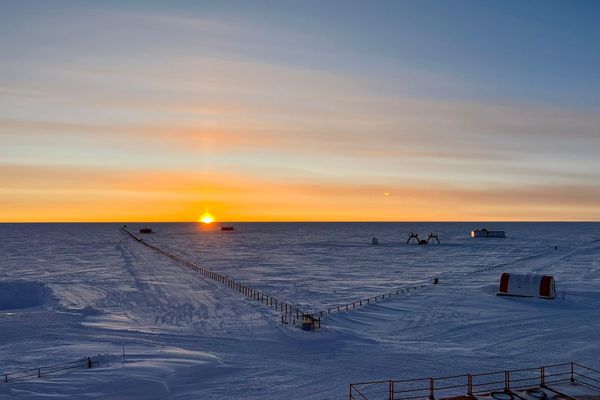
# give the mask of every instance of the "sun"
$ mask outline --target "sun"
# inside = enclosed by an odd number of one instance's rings
[[[213,214],[212,216],[207,210],[198,220],[198,222],[201,222],[205,224],[209,224],[215,221]]]

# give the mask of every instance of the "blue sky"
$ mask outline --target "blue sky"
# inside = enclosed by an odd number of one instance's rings
[[[600,126],[600,3],[596,1],[517,1],[231,2],[13,1],[0,4],[0,156],[3,220],[48,219],[48,213],[67,220],[111,219],[109,214],[97,216],[97,204],[123,204],[119,218],[192,220],[197,209],[212,208],[225,219],[266,220],[353,220],[359,211],[361,220],[445,219],[597,219],[600,215]],[[157,216],[128,205],[143,196],[157,212]],[[119,181],[143,171],[147,183],[140,187]],[[433,197],[447,199],[447,211],[432,213],[430,204]],[[76,196],[81,207],[71,216],[65,201]],[[175,189],[163,182],[181,182]],[[298,198],[307,205],[298,211]],[[39,181],[54,183],[50,189]]]

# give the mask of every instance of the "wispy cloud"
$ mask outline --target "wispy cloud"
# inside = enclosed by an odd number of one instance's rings
[[[41,218],[50,215],[69,219],[67,204],[78,198],[77,215],[93,220],[99,202],[112,205],[123,204],[119,215],[126,219],[142,218],[143,212],[160,211],[148,218],[189,220],[200,203],[213,204],[230,219],[355,219],[364,208],[365,219],[441,219],[509,218],[510,209],[541,218],[596,218],[600,177],[600,118],[596,107],[567,107],[507,98],[472,96],[478,89],[463,78],[430,70],[399,69],[386,57],[339,53],[340,59],[362,63],[360,68],[331,62],[334,43],[319,44],[319,34],[295,32],[284,38],[277,29],[211,17],[92,9],[83,9],[59,15],[39,13],[25,24],[6,28],[0,46],[13,55],[3,63],[0,80],[0,179],[6,219]],[[437,199],[443,199],[446,211],[432,211]],[[389,199],[379,196],[383,192],[395,193]],[[145,206],[135,208],[136,202],[143,198]],[[383,75],[364,71],[386,71]],[[577,213],[567,210],[576,205]]]

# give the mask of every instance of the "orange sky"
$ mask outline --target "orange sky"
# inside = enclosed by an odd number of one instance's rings
[[[451,220],[572,220],[575,208],[581,220],[594,220],[600,189],[589,191],[586,187],[570,186],[555,187],[533,186],[495,190],[441,186],[436,188],[414,182],[397,186],[374,184],[320,184],[298,181],[267,181],[245,176],[221,174],[187,173],[138,170],[117,170],[109,172],[101,168],[84,170],[71,168],[29,168],[2,166],[0,175],[2,187],[11,187],[10,191],[4,190],[0,202],[0,220],[9,221],[194,221],[207,209],[220,221],[399,221],[407,220],[428,221]]]

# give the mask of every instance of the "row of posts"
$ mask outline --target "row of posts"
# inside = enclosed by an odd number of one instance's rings
[[[404,289],[399,289],[394,292],[391,292],[387,294],[377,295],[373,297],[356,301],[343,305],[337,306],[320,311],[317,313],[321,317],[326,314],[330,314],[333,312],[339,312],[346,311],[369,304],[372,300],[374,302],[402,294],[408,293],[412,290],[414,291],[419,287],[414,286],[412,287],[408,287]],[[438,284],[439,282],[438,278],[435,277],[434,284]]]
[[[87,368],[92,368],[93,364],[92,359],[91,357],[87,357],[86,364]],[[9,375],[19,374],[18,372],[16,373],[5,373],[4,376],[4,382],[7,383],[9,382]],[[42,377],[42,368],[37,368],[37,377],[40,378]],[[73,367],[68,367],[70,368],[63,368],[65,369],[69,369]],[[59,371],[60,369],[56,370],[54,371]],[[47,368],[52,368],[50,367],[44,367]]]
[[[467,396],[473,399],[473,375],[467,373]],[[428,400],[435,400],[435,378],[429,378],[429,393]],[[503,371],[504,377],[504,393],[510,393],[510,371]],[[395,383],[393,380],[389,380],[388,390],[389,400],[395,400]],[[546,376],[545,367],[540,367],[539,382],[539,386],[543,388],[546,386],[545,378]],[[570,362],[570,379],[571,384],[575,382],[574,362]],[[350,400],[353,400],[352,391],[352,384],[350,390]],[[444,389],[443,387],[439,389]]]
[[[297,308],[290,305],[278,299],[246,286],[231,279],[182,259],[142,240],[124,228],[120,228],[137,241],[183,265],[200,273],[205,276],[241,293],[247,297],[265,304],[282,312],[282,322],[288,323],[288,316],[292,317],[294,325],[299,321],[303,322],[301,327],[306,330],[314,330],[320,328],[320,319],[315,317],[311,314],[306,314]]]

